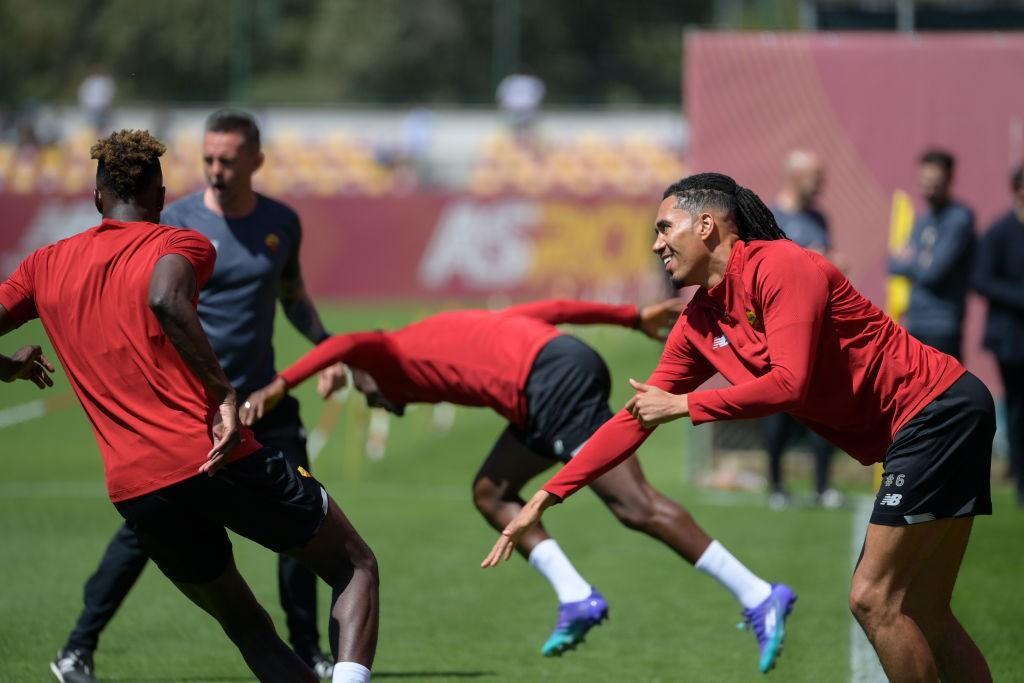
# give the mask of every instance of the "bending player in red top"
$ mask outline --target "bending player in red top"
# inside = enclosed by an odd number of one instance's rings
[[[688,416],[696,425],[711,420],[754,418],[785,410],[864,464],[884,462],[885,474],[852,583],[849,605],[872,643],[892,681],[991,681],[984,657],[951,612],[950,600],[975,515],[991,514],[989,475],[995,421],[992,398],[985,386],[954,359],[914,339],[865,298],[826,259],[787,240],[758,196],[722,174],[706,173],[688,177],[667,189],[657,217],[654,248],[677,286],[698,285],[700,289],[671,332],[661,362],[645,384],[631,381],[637,392],[624,409],[598,431],[579,454],[537,493],[505,530],[482,565],[490,568],[509,556],[516,541],[539,521],[543,511],[630,457],[658,424]],[[735,386],[721,390],[694,391],[717,370]]]
[[[276,634],[270,619],[235,568],[226,527],[278,552],[291,554],[320,575],[335,591],[332,628],[339,661],[333,681],[368,682],[377,637],[377,569],[370,550],[316,480],[289,467],[280,452],[262,447],[238,421],[234,390],[216,360],[196,313],[197,294],[214,269],[215,253],[210,241],[197,232],[157,225],[165,196],[159,159],[165,147],[146,131],[119,131],[91,148],[98,162],[95,200],[104,220],[99,226],[33,252],[0,287],[0,335],[38,316],[90,421],[102,454],[110,500],[139,537],[147,553],[185,595],[217,619],[260,681],[318,681],[316,675]],[[29,379],[41,387],[51,384],[46,372],[54,369],[34,346],[7,358],[0,355],[0,380]]]
[[[474,503],[494,529],[502,529],[522,509],[521,486],[557,461],[566,462],[611,414],[608,403],[611,380],[601,356],[577,338],[561,334],[554,325],[562,323],[635,325],[654,339],[678,317],[680,303],[672,300],[639,310],[633,306],[614,306],[573,301],[546,301],[516,306],[497,312],[474,310],[442,313],[390,333],[377,332],[339,335],[326,340],[248,399],[256,412],[242,411],[243,421],[257,419],[266,402],[278,401],[287,390],[328,365],[342,361],[357,371],[356,385],[367,394],[370,402],[400,412],[406,403],[446,401],[462,405],[490,407],[510,422],[484,462],[473,484]],[[756,576],[702,530],[686,510],[654,489],[645,479],[638,463],[633,459],[591,481],[590,486],[623,524],[660,540],[689,562],[719,580],[748,610],[768,600],[772,586]],[[517,540],[516,549],[551,583],[561,602],[557,626],[541,650],[544,655],[557,655],[581,642],[588,630],[608,616],[605,598],[580,576],[554,540],[539,525]]]

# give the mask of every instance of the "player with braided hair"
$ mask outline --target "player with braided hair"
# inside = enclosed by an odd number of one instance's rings
[[[991,514],[989,478],[995,421],[993,401],[985,386],[955,359],[914,339],[857,291],[829,260],[786,239],[759,197],[723,174],[705,173],[683,179],[667,189],[657,215],[653,251],[661,257],[674,285],[700,287],[670,334],[659,365],[645,383],[630,381],[636,392],[623,409],[596,432],[579,453],[538,492],[506,528],[482,565],[491,568],[511,554],[515,541],[540,520],[543,511],[631,456],[657,425],[687,416],[695,425],[715,420],[758,418],[784,410],[865,465],[884,461],[885,471],[850,592],[850,607],[876,650],[890,681],[991,681],[985,658],[950,610],[950,600],[975,515]],[[776,585],[762,607],[745,612],[761,646],[761,670],[771,665],[784,633],[785,617],[795,598],[788,587]],[[716,371],[734,386],[722,389],[697,390]],[[704,554],[717,554],[713,542]]]

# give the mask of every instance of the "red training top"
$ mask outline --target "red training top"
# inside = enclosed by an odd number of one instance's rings
[[[104,219],[101,225],[31,253],[5,283],[0,283],[0,303],[19,325],[36,317],[40,318],[74,390],[90,420],[101,451],[110,499],[115,502],[137,497],[196,475],[213,444],[209,424],[217,407],[166,336],[148,305],[149,284],[156,261],[166,254],[180,254],[195,268],[198,292],[212,273],[216,255],[210,242],[197,232],[142,222],[126,222]],[[228,458],[234,461],[260,448],[250,431],[242,427],[243,441]]]
[[[441,313],[392,332],[374,332],[337,335],[324,341],[279,375],[291,388],[320,370],[340,361],[369,373],[387,400],[402,403],[433,403],[445,401],[460,405],[490,407],[521,429],[526,424],[526,399],[523,390],[532,365],[542,347],[561,333],[553,326],[560,323],[636,325],[639,310],[633,305],[618,306],[563,300],[555,300],[518,305],[501,311],[469,310]]]
[[[820,255],[787,240],[736,242],[723,281],[708,290],[700,289],[673,328],[660,362],[646,383],[676,394],[688,394],[689,412],[694,425],[715,420],[755,418],[786,411],[865,465],[881,461],[897,431],[966,371],[955,359],[917,341],[853,288],[845,276]],[[625,409],[600,428],[575,457],[542,487],[563,499],[631,455],[650,434]],[[693,391],[717,371],[734,386],[724,389]]]

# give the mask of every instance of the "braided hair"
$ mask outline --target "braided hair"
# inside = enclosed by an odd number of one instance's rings
[[[733,178],[719,173],[701,173],[686,177],[668,187],[663,194],[663,199],[672,196],[676,197],[676,207],[694,214],[709,208],[717,209],[731,214],[737,226],[741,241],[789,239],[778,225],[770,210],[753,191],[737,184]]]
[[[122,201],[130,201],[147,188],[156,174],[160,172],[159,158],[166,150],[165,146],[146,130],[120,130],[100,140],[91,148],[91,158],[97,160],[97,186],[110,190]]]

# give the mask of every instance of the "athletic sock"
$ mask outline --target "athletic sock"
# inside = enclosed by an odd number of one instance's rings
[[[371,673],[368,668],[360,664],[353,662],[339,662],[334,665],[332,683],[369,683],[371,679]]]
[[[585,581],[573,566],[554,539],[549,538],[537,544],[529,555],[528,562],[550,582],[556,593],[560,602],[564,603],[581,601],[589,597],[592,591],[591,585]]]
[[[746,610],[761,604],[771,593],[771,585],[751,572],[724,547],[717,540],[713,540],[695,564],[696,568],[715,579],[731,592]]]

